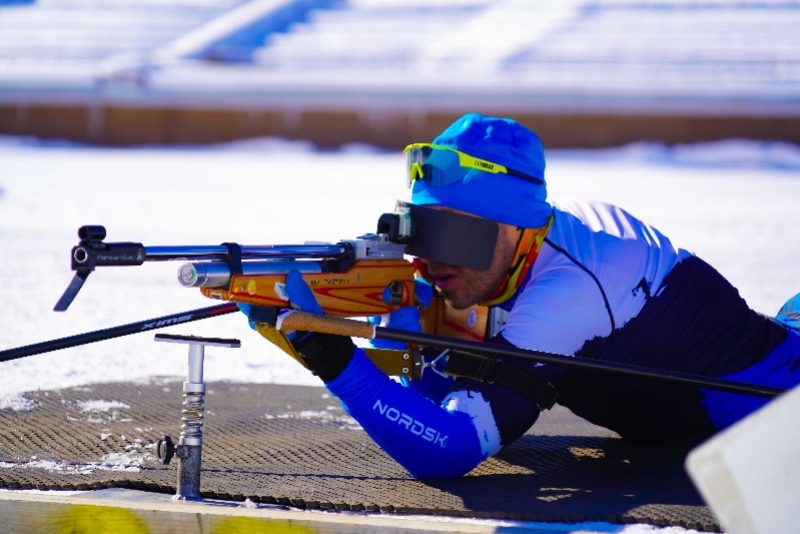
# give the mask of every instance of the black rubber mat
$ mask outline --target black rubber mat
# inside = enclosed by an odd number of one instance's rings
[[[415,480],[381,451],[323,388],[251,384],[212,383],[208,385],[204,433],[202,491],[205,497],[283,504],[298,507],[570,522],[593,520],[679,526],[718,532],[719,524],[694,489],[682,467],[687,448],[627,444],[610,431],[589,424],[560,407],[546,413],[525,436],[462,478],[450,480]],[[155,459],[154,442],[165,432],[177,440],[180,430],[181,383],[156,384],[100,384],[87,387],[25,394],[32,403],[30,411],[0,410],[0,483],[3,487],[60,490],[117,487],[129,487],[175,493],[177,463],[164,467]]]

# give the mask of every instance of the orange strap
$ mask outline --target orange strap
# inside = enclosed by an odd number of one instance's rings
[[[540,251],[545,238],[553,222],[552,214],[547,225],[533,229],[524,229],[513,260],[512,265],[503,281],[493,295],[480,304],[486,306],[496,306],[510,299],[519,289],[525,280]]]

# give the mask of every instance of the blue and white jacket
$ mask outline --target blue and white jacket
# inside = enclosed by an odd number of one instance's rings
[[[582,201],[554,203],[554,220],[544,244],[523,288],[504,307],[509,312],[504,327],[490,342],[543,351],[732,379],[778,387],[791,387],[800,381],[800,334],[749,309],[736,290],[719,273],[656,230],[614,205]],[[540,415],[533,402],[501,385],[461,378],[451,383],[429,383],[443,380],[432,374],[425,383],[405,387],[380,372],[359,349],[343,373],[326,385],[376,442],[415,477],[451,477],[463,474],[525,433]],[[516,363],[518,367],[552,383],[559,391],[559,402],[590,422],[612,429],[624,438],[653,441],[701,438],[727,426],[766,403],[764,399],[602,373],[577,371],[530,363]]]

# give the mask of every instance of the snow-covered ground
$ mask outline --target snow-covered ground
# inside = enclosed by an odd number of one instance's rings
[[[337,152],[320,152],[303,143],[274,140],[249,141],[200,149],[111,149],[40,143],[6,138],[0,145],[0,343],[0,350],[216,304],[176,282],[178,262],[148,263],[141,267],[105,268],[93,273],[69,310],[58,314],[51,309],[70,280],[69,251],[77,242],[76,229],[83,224],[105,224],[109,241],[137,241],[149,245],[218,244],[227,240],[247,244],[286,244],[351,238],[374,230],[379,214],[392,210],[396,199],[406,199],[403,156],[356,146]],[[727,276],[756,310],[773,315],[800,287],[796,269],[800,262],[796,217],[800,193],[800,148],[789,145],[730,141],[669,149],[656,145],[636,145],[614,150],[549,152],[547,176],[552,198],[575,196],[603,199],[621,205],[711,263]],[[12,395],[29,390],[64,387],[101,381],[145,380],[153,376],[181,376],[185,369],[185,346],[154,343],[150,332],[0,364],[0,395]],[[318,385],[317,380],[250,330],[244,318],[236,314],[166,329],[172,333],[241,338],[242,349],[208,349],[206,379]]]
[[[178,262],[150,263],[141,267],[105,268],[93,273],[67,313],[55,313],[51,309],[70,280],[69,251],[77,242],[76,229],[83,224],[105,224],[109,241],[141,241],[145,246],[207,244],[235,241],[244,244],[283,244],[351,238],[374,230],[379,214],[392,210],[396,199],[407,199],[402,155],[354,145],[338,152],[320,152],[301,142],[257,140],[203,148],[107,149],[5,137],[0,144],[0,350],[215,304],[176,282]],[[773,143],[727,142],[671,148],[642,144],[612,150],[548,152],[547,177],[552,198],[575,196],[603,199],[621,205],[711,263],[727,276],[756,310],[773,315],[800,287],[797,271],[800,260],[796,217],[800,200],[800,147]],[[0,364],[0,406],[12,409],[31,408],[21,392],[111,381],[146,381],[158,376],[183,376],[186,368],[185,346],[155,343],[150,332]],[[165,329],[171,333],[241,338],[242,349],[209,348],[206,360],[206,380],[319,385],[319,381],[250,330],[243,316],[237,314]],[[650,531],[639,525],[623,531],[629,534]]]

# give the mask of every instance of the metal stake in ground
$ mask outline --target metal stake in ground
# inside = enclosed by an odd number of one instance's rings
[[[204,346],[216,346],[232,348],[239,348],[242,344],[236,339],[204,338],[200,337],[163,334],[155,334],[155,341],[189,344],[187,381],[183,383],[182,429],[179,441],[179,446],[175,447],[170,437],[166,434],[157,443],[157,455],[162,464],[168,465],[173,455],[177,455],[179,462],[176,500],[188,500],[195,501],[202,500],[200,493],[200,478],[202,443],[203,407],[206,388],[203,380]]]

